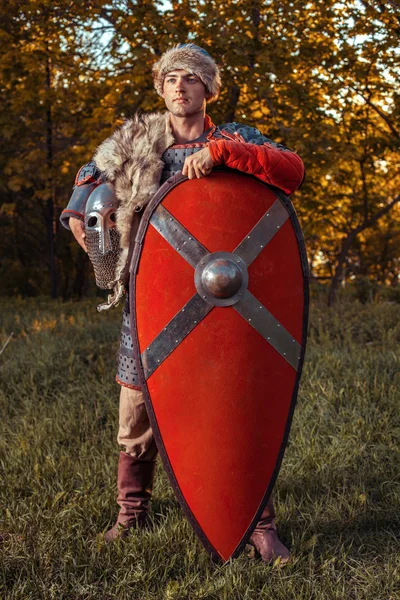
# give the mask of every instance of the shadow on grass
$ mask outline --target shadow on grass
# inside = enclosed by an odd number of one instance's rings
[[[379,471],[373,472],[368,475],[356,474],[347,468],[335,472],[309,476],[287,482],[279,487],[279,497],[288,510],[285,517],[279,521],[279,531],[282,541],[289,546],[292,539],[292,552],[301,552],[301,548],[312,549],[316,556],[338,554],[340,548],[344,549],[348,558],[357,560],[362,555],[368,554],[370,558],[382,557],[389,547],[393,546],[393,553],[400,540],[400,505],[399,498],[395,493],[395,483],[390,490],[390,475],[383,476]]]

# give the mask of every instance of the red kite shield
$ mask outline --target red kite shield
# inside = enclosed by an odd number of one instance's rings
[[[269,497],[283,457],[293,413],[305,350],[308,304],[307,262],[303,238],[292,204],[283,193],[237,171],[215,171],[200,180],[187,180],[179,174],[166,182],[147,207],[137,234],[133,261],[130,293],[134,343],[147,407],[159,450],[180,504],[208,552],[225,561],[239,554],[251,533]]]

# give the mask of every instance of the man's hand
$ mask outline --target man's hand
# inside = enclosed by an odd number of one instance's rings
[[[84,250],[87,254],[88,250],[85,241],[86,235],[84,231],[84,226],[83,222],[79,219],[72,217],[70,217],[69,221],[69,225],[72,232],[75,238],[78,243]]]
[[[209,149],[206,147],[201,150],[197,152],[190,156],[186,157],[182,171],[182,174],[190,179],[199,178],[208,175],[211,171],[214,165]]]

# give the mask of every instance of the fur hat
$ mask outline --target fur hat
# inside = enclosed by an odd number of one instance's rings
[[[216,100],[220,91],[221,83],[218,67],[215,62],[205,50],[191,43],[177,45],[164,52],[159,60],[154,65],[152,69],[155,89],[161,97],[163,93],[163,85],[166,74],[176,69],[183,69],[198,76],[204,84],[208,95],[208,102]]]

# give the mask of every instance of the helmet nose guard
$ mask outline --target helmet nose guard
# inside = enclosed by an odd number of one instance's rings
[[[116,228],[116,211],[118,207],[118,203],[114,191],[114,186],[110,183],[103,183],[96,188],[89,197],[86,205],[84,223],[89,258],[94,268],[96,283],[101,289],[108,289],[112,288],[115,281],[115,271],[120,253],[120,235]]]

